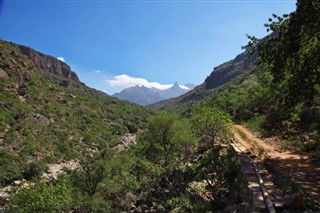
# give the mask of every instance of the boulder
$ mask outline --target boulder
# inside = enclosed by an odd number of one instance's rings
[[[28,120],[28,121],[37,123],[44,126],[48,126],[50,124],[50,120],[47,118],[39,114],[34,114],[26,119]]]
[[[58,84],[60,85],[60,86],[68,88],[71,84],[72,83],[68,80],[64,80]]]
[[[8,75],[1,67],[0,70],[0,78],[2,79],[6,79],[4,80],[8,79],[9,76]]]

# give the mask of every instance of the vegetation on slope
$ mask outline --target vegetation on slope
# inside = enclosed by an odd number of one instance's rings
[[[154,107],[180,112],[185,115],[192,114],[195,107],[199,105],[213,106],[229,113],[235,121],[246,123],[251,127],[266,134],[280,135],[296,144],[293,148],[316,153],[320,151],[320,125],[320,94],[319,87],[320,83],[319,52],[320,47],[319,22],[319,1],[297,1],[297,11],[282,17],[274,15],[265,26],[270,35],[262,39],[258,39],[252,36],[247,36],[251,39],[244,53],[239,55],[233,60],[221,65],[214,70],[204,83],[192,91],[178,98],[156,104]]]
[[[49,209],[58,212],[93,212],[148,211],[167,212],[171,211],[190,212],[198,212],[223,210],[227,206],[238,202],[237,194],[239,163],[226,145],[232,124],[231,117],[237,121],[244,122],[273,134],[278,132],[281,136],[296,138],[303,149],[315,152],[319,151],[320,144],[319,129],[319,61],[319,17],[319,1],[298,1],[296,12],[284,17],[274,17],[278,20],[267,25],[268,29],[274,31],[271,37],[259,42],[252,36],[251,50],[259,52],[260,56],[246,61],[243,55],[218,67],[204,84],[187,94],[164,104],[168,109],[180,111],[183,117],[167,112],[151,113],[142,108],[110,98],[103,97],[97,92],[74,80],[42,70],[33,69],[34,64],[13,45],[3,42],[6,52],[2,53],[1,67],[9,76],[2,73],[1,92],[1,137],[1,172],[2,184],[6,184],[15,179],[23,177],[32,180],[25,186],[21,186],[11,192],[11,201],[7,208],[16,209],[22,212],[44,212]],[[80,166],[52,181],[44,181],[35,175],[44,170],[47,163],[60,159],[77,159]],[[117,138],[127,132],[136,132],[139,128],[144,128],[136,144],[126,151],[118,152],[110,147],[118,143]],[[308,135],[308,144],[303,144],[302,135]],[[56,200],[61,195],[64,199]]]
[[[196,119],[204,113],[214,115],[203,108],[192,120],[182,120],[174,114],[161,112],[149,117],[147,126],[136,145],[124,152],[117,153],[113,150],[107,148],[93,152],[89,150],[83,150],[79,160],[81,167],[62,176],[57,180],[46,182],[41,181],[27,186],[23,186],[12,192],[12,199],[8,209],[17,209],[22,212],[44,212],[48,209],[58,212],[66,211],[79,212],[106,212],[133,211],[144,212],[148,210],[160,212],[179,211],[195,211],[222,210],[230,203],[235,203],[239,200],[236,191],[238,183],[239,163],[229,147],[223,144],[228,140],[225,132],[230,131],[230,118],[222,112],[214,111],[222,118],[217,126],[221,129],[227,128],[223,131],[218,131],[214,134],[215,129],[209,134],[198,129],[198,123],[209,123]],[[216,123],[212,116],[209,122],[212,127]],[[58,191],[62,192],[56,197],[55,195]],[[63,200],[55,201],[63,196]],[[212,135],[215,135],[214,143]]]
[[[249,51],[247,50],[240,54],[233,59],[218,66],[214,68],[210,75],[205,79],[204,83],[198,86],[194,89],[187,93],[179,97],[172,99],[167,100],[153,104],[151,107],[157,109],[164,109],[177,112],[183,112],[192,108],[208,96],[212,95],[213,92],[218,88],[220,88],[227,84],[234,79],[241,75],[246,71],[254,69],[259,58],[256,55],[248,60],[246,60],[246,56]]]
[[[265,24],[267,31],[272,31],[273,33],[267,37],[264,43],[252,36],[249,36],[250,40],[248,46],[252,47],[252,51],[258,52],[260,56],[260,63],[263,68],[265,73],[268,73],[273,77],[270,85],[272,108],[267,115],[267,119],[274,124],[267,126],[270,129],[279,129],[286,132],[298,136],[306,132],[312,140],[306,141],[307,149],[320,152],[320,63],[318,59],[320,56],[320,34],[319,30],[320,24],[320,1],[303,1],[297,0],[297,10],[289,15],[279,16],[275,15],[269,19],[269,23]]]
[[[175,114],[163,112],[155,112],[111,97],[107,97],[79,82],[75,74],[62,62],[26,47],[22,47],[12,43],[1,41],[0,65],[1,73],[0,152],[0,176],[1,186],[11,186],[9,201],[1,200],[0,205],[6,205],[6,209],[21,212],[100,212],[140,211],[152,210],[166,212],[173,210],[186,211],[200,211],[224,209],[228,203],[237,201],[236,192],[239,165],[228,146],[223,145],[228,139],[231,123],[229,116],[217,110],[206,108],[202,109],[191,118],[182,118]],[[51,163],[59,163],[74,159],[79,165],[73,170],[67,170],[55,179],[46,179],[41,176]],[[119,151],[114,147],[120,142],[120,138],[127,133],[141,134],[137,143],[127,150]],[[13,186],[14,180],[23,180],[19,186]],[[210,132],[204,131],[207,125],[213,127]],[[201,120],[204,115],[209,120]],[[56,70],[51,67],[61,67]],[[49,68],[45,69],[47,63]]]
[[[138,106],[109,97],[101,95],[96,91],[87,87],[77,80],[71,80],[45,70],[41,70],[25,55],[21,51],[17,45],[1,41],[1,59],[0,66],[3,72],[7,72],[8,78],[0,78],[0,108],[1,157],[0,174],[0,184],[5,185],[17,179],[24,178],[30,179],[45,170],[46,164],[59,160],[77,158],[83,149],[101,149],[105,147],[112,147],[119,143],[119,137],[129,132],[136,132],[142,128],[150,111]]]

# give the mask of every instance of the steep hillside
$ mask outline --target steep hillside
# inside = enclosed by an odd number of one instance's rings
[[[240,75],[248,71],[249,70],[253,70],[256,66],[258,59],[259,58],[255,55],[248,60],[246,56],[249,51],[245,51],[237,56],[234,59],[224,63],[214,68],[210,75],[205,79],[204,83],[198,86],[191,91],[177,98],[171,99],[156,103],[150,106],[153,108],[160,109],[176,110],[181,111],[185,110],[194,104],[213,94],[216,89],[226,84]]]
[[[33,177],[45,170],[47,163],[76,158],[85,149],[98,150],[107,147],[112,147],[119,143],[119,137],[129,132],[133,133],[143,126],[149,111],[136,105],[121,101],[115,98],[105,96],[93,89],[89,88],[79,81],[77,76],[67,64],[53,57],[38,52],[30,48],[0,40],[0,154],[1,158],[0,171],[0,185],[5,185],[17,179]]]

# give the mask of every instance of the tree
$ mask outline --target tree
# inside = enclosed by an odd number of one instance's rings
[[[97,212],[95,211],[105,212],[109,209],[110,205],[107,200],[104,199],[100,192],[99,188],[103,180],[107,178],[111,175],[112,164],[111,160],[112,160],[114,156],[111,149],[105,149],[100,151],[94,152],[90,151],[86,153],[85,151],[79,161],[81,167],[73,172],[72,179],[74,183],[75,189],[77,189],[77,194],[79,202],[78,207],[78,211],[83,212]]]
[[[261,62],[266,70],[272,73],[274,86],[276,90],[281,103],[286,107],[293,107],[297,104],[302,103],[313,103],[314,97],[320,95],[320,30],[320,0],[297,0],[297,10],[289,15],[278,16],[274,15],[265,26],[268,32],[272,32],[265,40],[258,39],[253,36],[248,36],[250,40],[248,46],[252,48],[252,52],[258,51],[260,56]]]
[[[193,129],[198,137],[205,138],[205,137],[209,137],[212,145],[216,144],[216,140],[217,138],[224,139],[228,139],[231,133],[232,121],[229,115],[215,108],[203,107],[198,112],[192,116]]]
[[[179,119],[177,115],[166,112],[160,112],[155,115],[149,117],[148,124],[145,132],[140,138],[144,147],[144,153],[147,159],[155,163],[159,163],[162,165],[167,166],[170,162],[176,158],[180,159],[181,155],[181,151],[187,153],[185,149],[185,144],[192,142],[193,139],[191,133],[190,126],[187,121],[183,121]]]
[[[62,178],[56,181],[48,182],[39,182],[33,185],[25,186],[20,187],[19,189],[13,192],[10,201],[10,206],[8,207],[8,211],[16,209],[19,212],[55,212],[70,212],[74,200],[72,192],[72,187],[71,183],[66,179]]]

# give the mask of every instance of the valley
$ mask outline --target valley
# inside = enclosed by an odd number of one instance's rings
[[[296,11],[284,16],[273,15],[265,26],[270,34],[261,39],[248,35],[248,42],[242,53],[214,68],[202,84],[181,86],[177,82],[165,91],[140,85],[128,88],[112,96],[87,86],[79,80],[77,73],[62,60],[17,43],[0,40],[0,212],[72,212],[76,213],[97,212],[259,212],[319,212],[320,206],[320,157],[320,64],[317,60],[320,56],[319,22],[320,6],[319,1],[298,1]],[[91,74],[100,74],[99,69]]]

